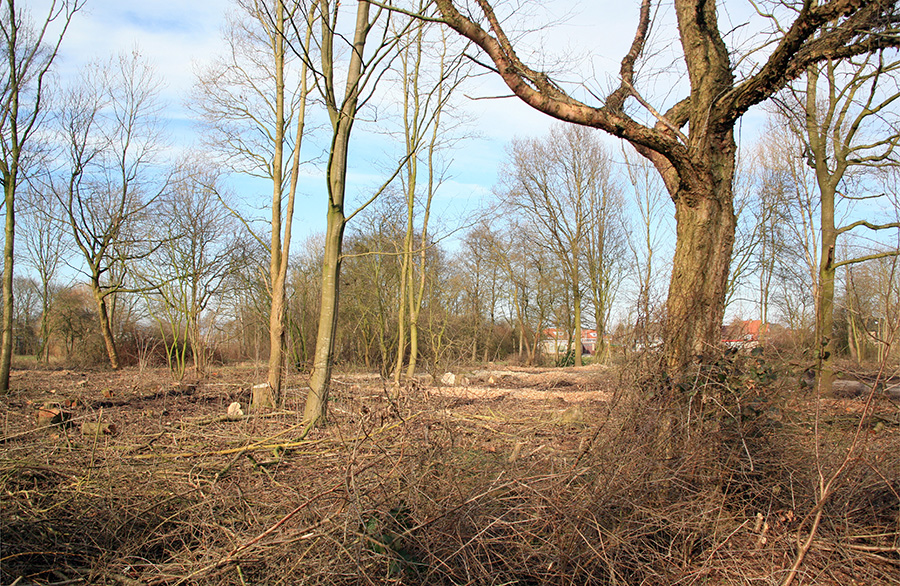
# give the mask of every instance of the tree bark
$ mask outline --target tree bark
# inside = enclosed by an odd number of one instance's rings
[[[9,390],[11,363],[13,348],[13,318],[14,310],[13,287],[14,244],[15,224],[15,188],[17,180],[16,164],[4,175],[5,216],[5,228],[4,263],[2,280],[3,310],[2,336],[0,336],[0,392],[5,392]]]
[[[821,209],[821,256],[818,274],[819,284],[816,302],[816,325],[815,348],[817,360],[818,386],[821,393],[826,396],[831,396],[834,378],[834,367],[835,345],[833,339],[835,276],[834,260],[836,243],[836,232],[834,226],[833,194],[830,209],[825,205],[825,193],[823,193],[823,201]]]
[[[322,293],[313,368],[309,383],[309,389],[304,412],[304,421],[313,424],[326,420],[328,397],[333,361],[338,313],[340,267],[342,242],[345,220],[342,208],[331,204],[328,214],[323,264]]]
[[[4,86],[0,92],[2,111],[0,118],[0,138],[3,142],[0,160],[0,181],[4,190],[5,219],[2,286],[3,309],[0,327],[0,393],[8,392],[14,341],[13,320],[14,309],[13,288],[15,221],[15,199],[23,153],[31,136],[40,126],[45,78],[51,67],[73,16],[84,4],[78,0],[51,5],[43,23],[37,22],[37,28],[30,27],[27,18],[22,22],[23,13],[13,0],[7,0],[3,16],[3,35],[7,68]],[[44,42],[52,21],[61,26],[54,41]],[[21,99],[30,86],[33,90],[31,103]]]
[[[727,161],[710,161],[710,166],[725,165],[720,171],[722,184],[717,187],[712,184],[705,193],[682,192],[676,193],[676,245],[669,291],[665,332],[668,368],[672,372],[683,372],[692,361],[707,356],[715,351],[721,337],[721,327],[724,314],[724,298],[726,290],[736,222],[732,203],[728,155],[727,151],[721,156]]]
[[[106,301],[106,297],[96,284],[92,284],[93,292],[97,304],[98,310],[101,333],[110,363],[111,368],[117,371],[120,367],[118,351],[112,329],[112,326],[108,310],[108,305]]]
[[[335,99],[333,39],[335,32],[329,28],[332,24],[327,13],[322,15],[322,73],[326,104],[333,130],[333,135],[327,170],[328,204],[322,284],[322,292],[314,361],[304,413],[304,419],[310,426],[326,422],[328,397],[333,361],[338,316],[340,271],[343,237],[346,221],[344,210],[348,153],[351,133],[357,111],[360,93],[362,89],[364,64],[363,59],[367,37],[372,25],[369,21],[370,3],[362,0],[358,4],[352,52],[348,66],[344,98],[339,106]]]
[[[574,325],[574,366],[579,367],[583,366],[582,326],[581,322],[582,318],[582,296],[579,282],[575,280],[573,293],[574,315],[575,324]],[[577,275],[577,269],[575,274]]]
[[[270,256],[270,274],[271,300],[269,318],[269,357],[266,389],[255,394],[250,408],[278,407],[282,404],[287,332],[287,273],[290,255],[295,197],[299,179],[300,154],[305,125],[305,118],[308,90],[306,61],[301,65],[300,76],[301,89],[293,151],[291,155],[291,173],[286,206],[282,209],[284,201],[284,147],[288,132],[285,116],[285,26],[286,22],[284,1],[277,1],[275,8],[274,22],[275,32],[270,36],[274,53],[275,97],[275,123],[274,154],[272,164],[272,179],[273,187]],[[312,31],[312,17],[308,14],[303,51],[308,53]]]
[[[270,273],[271,301],[269,318],[269,355],[267,379],[267,391],[256,394],[251,403],[252,409],[277,407],[281,403],[285,345],[286,283],[282,277],[282,265],[287,262],[286,252],[282,250],[283,161],[286,123],[284,117],[284,95],[285,91],[284,72],[285,52],[284,29],[284,3],[276,2],[274,19],[275,33],[272,37],[274,54],[275,96],[275,122],[274,155],[272,163],[272,175],[273,193],[271,214]]]

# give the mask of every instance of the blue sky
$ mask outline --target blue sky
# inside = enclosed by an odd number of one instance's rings
[[[222,32],[227,12],[233,8],[231,0],[155,1],[88,0],[86,7],[76,16],[66,36],[56,69],[63,83],[75,79],[82,68],[93,60],[104,60],[119,53],[136,49],[153,64],[165,84],[163,96],[166,106],[166,117],[174,148],[190,148],[199,142],[197,130],[185,103],[195,79],[195,72],[226,50]],[[514,135],[541,133],[551,122],[514,99],[475,101],[462,98],[459,106],[471,112],[472,122],[467,132],[474,136],[448,157],[454,162],[441,196],[444,206],[460,210],[449,215],[478,207],[480,199],[489,195],[496,178],[496,171],[504,155],[504,144]],[[391,163],[384,156],[384,140],[360,128],[355,132],[350,164],[351,200],[354,190],[361,196],[383,181],[384,169]],[[301,241],[306,235],[324,229],[324,177],[320,169],[308,168],[298,204],[295,233]],[[272,189],[262,182],[235,177],[232,185],[240,199],[263,206]],[[465,89],[471,97],[507,93],[498,80],[483,76]],[[49,0],[36,0],[28,4],[36,20],[42,17]],[[310,158],[316,155],[313,149],[304,156]]]
[[[186,103],[197,71],[226,50],[222,31],[232,0],[88,0],[86,8],[76,16],[62,47],[58,70],[62,82],[75,78],[82,67],[93,60],[105,60],[118,53],[138,49],[155,66],[166,85],[163,95],[174,148],[196,148],[199,138]],[[593,4],[558,0],[525,5],[528,11],[517,23],[522,31],[534,23],[555,22],[550,29],[536,29],[517,40],[520,55],[536,67],[556,71],[563,81],[587,80],[581,92],[605,93],[614,81],[620,59],[630,44],[637,16],[637,5],[626,2],[605,3],[601,11]],[[466,85],[456,104],[472,120],[466,134],[472,135],[445,157],[452,161],[448,178],[436,202],[436,213],[447,218],[452,227],[490,203],[499,168],[506,158],[505,147],[513,137],[543,135],[554,121],[514,99],[472,99],[504,96],[510,93],[495,74],[477,76]],[[355,129],[349,172],[349,201],[358,201],[383,181],[392,159],[384,138],[364,124]],[[677,48],[672,48],[670,8],[663,6],[653,48],[658,68],[648,73],[646,90],[661,107],[681,97],[679,75],[661,65],[677,58]],[[300,190],[295,223],[295,242],[302,243],[308,235],[324,230],[324,175],[320,166],[307,167]],[[271,198],[271,187],[260,181],[235,178],[232,184],[238,198],[261,210]],[[742,124],[742,137],[753,137],[762,117],[759,113],[750,113]],[[28,6],[39,19],[49,0],[32,0]],[[723,9],[723,20],[741,18]],[[610,138],[610,147],[618,152],[618,143]],[[307,159],[318,154],[312,150],[304,154]]]
[[[79,70],[92,60],[104,60],[120,52],[138,49],[156,68],[165,83],[166,115],[175,146],[188,146],[197,139],[185,102],[194,81],[194,72],[223,51],[222,30],[232,0],[172,1],[88,0],[85,9],[75,17],[63,45],[57,70],[63,82],[76,77]],[[458,103],[470,116],[469,138],[452,155],[451,181],[446,184],[444,197],[457,199],[488,195],[496,180],[496,172],[505,155],[504,146],[515,136],[542,134],[553,121],[513,99],[474,100],[461,97]],[[614,46],[627,46],[637,8],[621,3],[599,15],[587,7],[575,8],[567,1],[532,6],[535,18],[551,21],[556,14],[571,16],[570,20],[548,32],[538,31],[529,37],[533,45],[544,49],[553,44],[559,57],[556,65],[575,70],[587,67],[603,84],[607,69],[615,72],[621,51]],[[351,177],[372,177],[380,156],[377,140],[358,135]],[[495,75],[481,75],[463,90],[470,98],[503,95],[510,93]],[[37,19],[49,5],[49,0],[34,0],[28,5]],[[583,46],[599,49],[590,62],[584,55]],[[605,31],[603,42],[599,47],[596,31],[601,22]],[[248,182],[240,181],[235,184],[244,191]],[[315,202],[300,202],[316,209]],[[609,26],[613,22],[622,22],[623,26]]]

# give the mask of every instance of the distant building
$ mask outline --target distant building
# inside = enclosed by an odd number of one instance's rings
[[[728,325],[722,326],[722,330],[721,338],[723,343],[730,348],[745,349],[750,349],[759,345],[761,336],[767,333],[769,329],[768,324],[763,324],[761,320],[736,320]]]
[[[541,350],[545,355],[550,355],[565,354],[569,348],[569,332],[558,328],[547,328],[542,331]],[[598,349],[598,335],[596,329],[582,329],[582,333],[581,342],[583,354],[592,355],[596,353]]]

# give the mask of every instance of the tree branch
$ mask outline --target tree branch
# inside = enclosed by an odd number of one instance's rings
[[[838,262],[836,262],[832,265],[834,269],[847,265],[856,264],[876,259],[900,256],[900,250],[896,250],[894,251],[886,251],[882,252],[846,260]]]
[[[900,222],[893,222],[885,224],[873,224],[866,220],[861,220],[839,228],[836,231],[838,235],[842,234],[849,231],[862,226],[874,231],[892,228],[900,228]]]

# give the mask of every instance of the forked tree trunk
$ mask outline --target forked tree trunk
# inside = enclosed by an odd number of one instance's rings
[[[620,84],[597,105],[582,103],[542,71],[534,69],[521,60],[489,0],[458,4],[452,0],[434,0],[446,24],[478,45],[494,63],[495,69],[515,95],[533,107],[559,119],[602,129],[629,142],[655,163],[676,205],[678,237],[668,300],[666,366],[676,378],[687,375],[694,356],[702,355],[719,343],[735,224],[732,187],[736,152],[733,134],[736,123],[752,106],[764,102],[812,64],[837,57],[844,59],[900,44],[896,36],[883,34],[898,24],[896,4],[846,1],[805,2],[751,53],[766,47],[766,57],[736,80],[742,56],[727,45],[718,24],[717,3],[707,0],[673,0],[674,9],[690,92],[665,112],[656,111],[634,88],[637,67],[643,59],[657,9],[651,0],[642,0],[637,29],[629,50],[622,59],[619,72]],[[652,129],[626,114],[625,101],[634,98],[657,120]]]
[[[94,288],[94,294],[98,309],[101,334],[104,342],[111,368],[116,371],[120,366],[118,352],[113,333],[108,311],[108,305],[106,301],[106,296]]]
[[[344,210],[348,154],[351,133],[359,102],[359,96],[363,82],[363,58],[367,37],[373,24],[369,22],[370,2],[360,1],[357,5],[357,13],[352,52],[348,66],[344,99],[340,105],[335,102],[333,41],[334,33],[328,22],[323,22],[322,58],[323,74],[326,87],[326,104],[333,130],[333,134],[327,170],[328,205],[323,266],[322,292],[314,361],[304,413],[304,420],[310,425],[322,424],[327,418],[327,406],[333,361],[338,316],[339,284],[343,237],[346,221]]]
[[[283,161],[286,126],[284,110],[284,94],[285,90],[284,71],[285,64],[284,19],[284,4],[277,1],[274,22],[276,34],[273,39],[275,88],[275,125],[274,154],[272,162],[272,180],[273,188],[270,255],[270,275],[271,297],[269,321],[269,357],[266,387],[258,385],[251,399],[251,409],[276,408],[281,402],[285,335],[285,280],[282,276],[282,265],[287,263],[288,251],[282,249],[282,240]]]
[[[298,185],[301,150],[305,128],[305,120],[308,93],[307,62],[303,62],[300,69],[300,101],[295,115],[297,120],[291,164],[291,174],[288,189],[287,203],[284,208],[283,241],[281,216],[283,199],[282,180],[283,146],[287,129],[284,111],[284,29],[285,25],[284,4],[278,1],[276,8],[277,25],[276,68],[277,101],[276,106],[276,115],[279,122],[278,141],[275,158],[278,166],[274,171],[273,186],[272,257],[270,267],[270,277],[272,285],[272,299],[270,317],[270,347],[275,355],[270,354],[267,388],[273,406],[279,406],[284,401],[282,391],[285,361],[287,330],[287,275],[292,237],[292,227],[296,194]],[[312,37],[312,13],[307,15],[304,51],[308,51]]]
[[[690,363],[714,353],[721,338],[721,330],[724,314],[723,300],[726,294],[736,223],[733,205],[732,184],[734,176],[734,157],[736,146],[731,133],[727,132],[725,136],[711,143],[717,146],[706,149],[703,181],[693,181],[691,190],[680,188],[673,195],[676,211],[676,247],[668,297],[665,333],[666,359],[669,372],[690,376]]]

